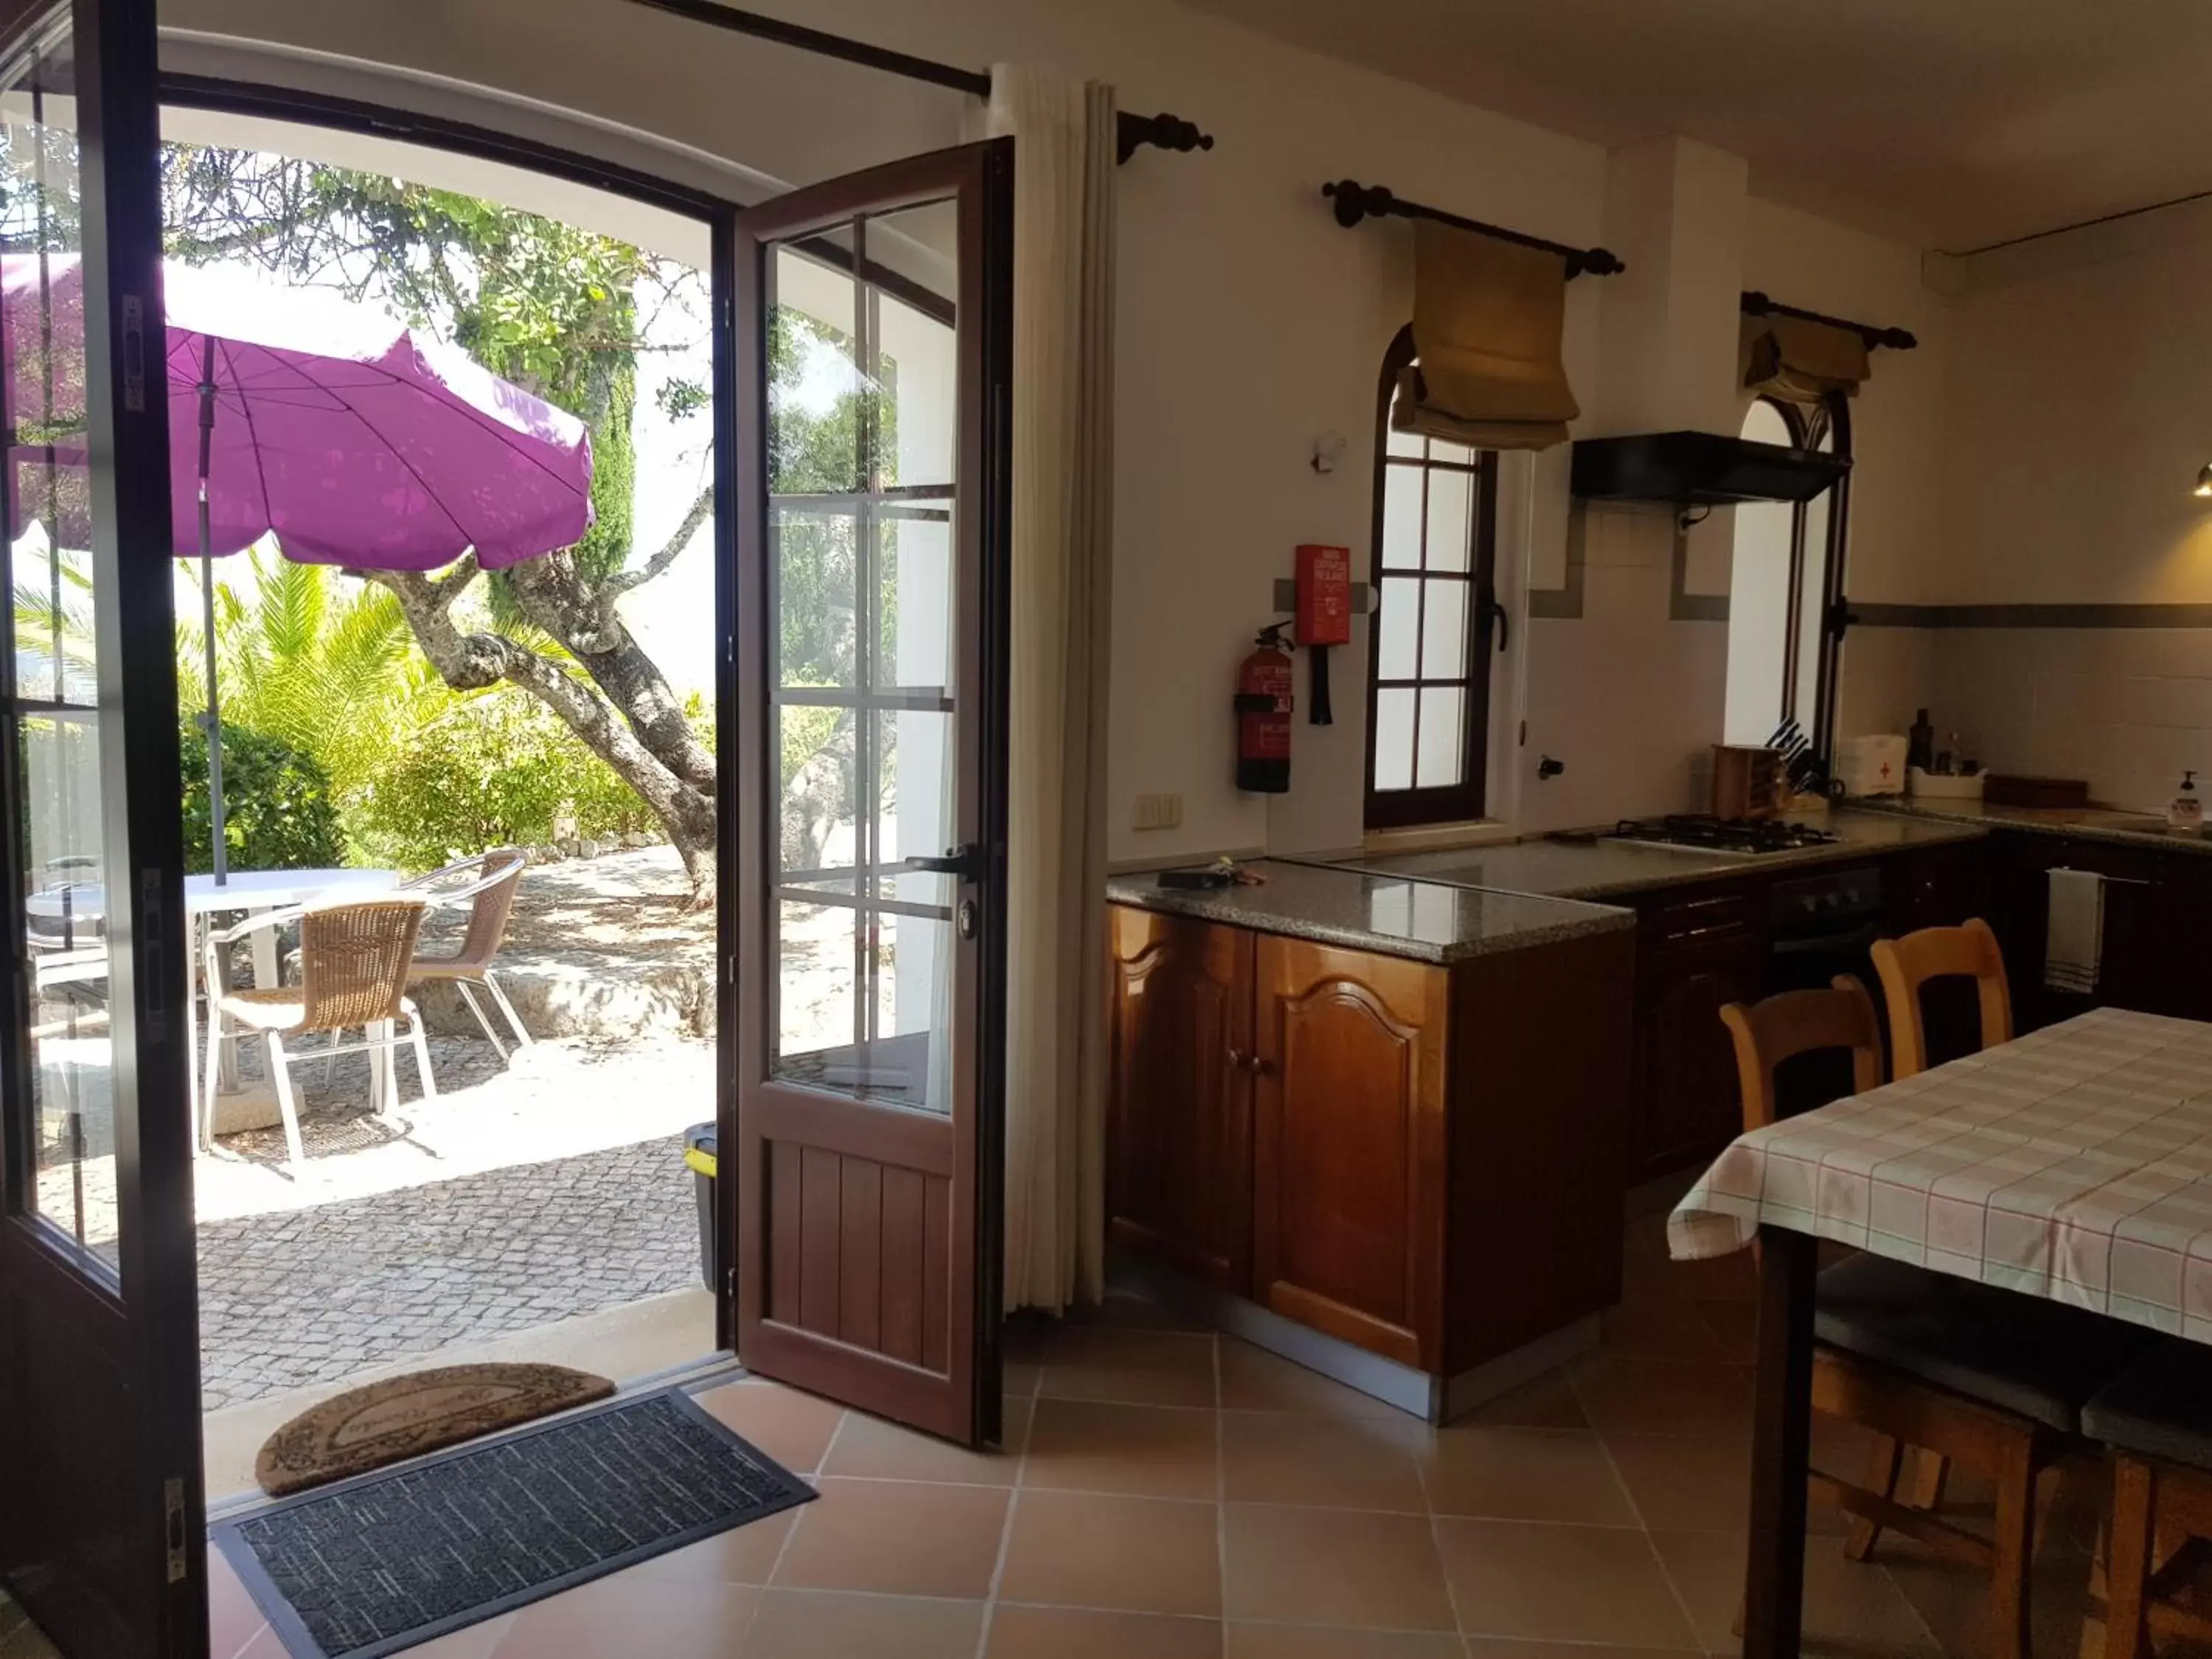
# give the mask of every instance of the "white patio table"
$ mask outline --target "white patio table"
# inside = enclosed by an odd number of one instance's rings
[[[2212,1343],[2212,1024],[2105,1008],[1738,1138],[1669,1217],[1669,1250],[1676,1259],[1709,1258],[1759,1243],[1758,1366],[1744,1655],[1777,1659],[1799,1653],[1816,1240],[1830,1239],[1928,1268],[2079,1307],[2197,1341]]]

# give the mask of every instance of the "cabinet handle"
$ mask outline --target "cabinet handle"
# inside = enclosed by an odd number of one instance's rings
[[[1228,1058],[1231,1066],[1254,1077],[1265,1075],[1271,1068],[1268,1063],[1258,1055],[1232,1048],[1228,1052]]]

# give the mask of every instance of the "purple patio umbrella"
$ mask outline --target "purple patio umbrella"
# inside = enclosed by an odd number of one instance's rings
[[[436,569],[472,549],[481,566],[495,570],[578,542],[592,522],[589,436],[581,421],[487,372],[464,353],[324,290],[264,287],[218,271],[167,264],[164,270],[174,552],[203,559],[215,873],[224,879],[225,857],[211,557],[237,553],[273,531],[285,556],[296,561],[390,570]],[[27,428],[65,434],[42,454],[62,473],[83,465],[67,437],[82,429],[82,352],[51,352],[42,340],[82,341],[81,275],[76,255],[0,256],[0,368],[20,458]],[[18,491],[14,534],[30,516]]]

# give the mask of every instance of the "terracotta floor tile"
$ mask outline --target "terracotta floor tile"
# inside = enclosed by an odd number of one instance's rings
[[[755,1585],[765,1584],[799,1516],[798,1508],[715,1534],[685,1547],[650,1559],[626,1570],[626,1575],[653,1579],[687,1579]]]
[[[1528,1428],[1584,1429],[1591,1425],[1563,1369],[1549,1372],[1478,1407],[1457,1418],[1451,1426],[1500,1426]]]
[[[1804,1626],[1807,1650],[1843,1650],[1903,1659],[1907,1655],[1937,1659],[1942,1652],[1913,1607],[1881,1565],[1850,1563],[1844,1558],[1840,1538],[1809,1540],[1806,1553]],[[1747,1544],[1741,1534],[1658,1531],[1650,1537],[1710,1652],[1736,1651],[1729,1629],[1741,1595]]]
[[[1224,1492],[1228,1500],[1421,1513],[1427,1508],[1414,1456],[1429,1437],[1425,1426],[1413,1421],[1272,1413],[1222,1413]]]
[[[1222,1659],[1222,1627],[1216,1620],[1120,1613],[1000,1605],[994,1610],[989,1637],[982,1659]]]
[[[1212,1334],[1210,1327],[1163,1304],[1131,1292],[1111,1290],[1097,1306],[1071,1308],[1065,1321],[1066,1328],[1095,1327],[1156,1331]]]
[[[404,1651],[406,1659],[495,1659],[520,1614],[510,1614],[468,1627]]]
[[[1024,1313],[1011,1317],[1004,1326],[1001,1340],[1002,1363],[1006,1364],[1042,1365],[1054,1339],[1060,1327],[1060,1322]]]
[[[1218,1541],[1221,1515],[1216,1504],[1027,1490],[1017,1496],[997,1594],[1006,1601],[1155,1613],[1218,1617],[1222,1605]]]
[[[1023,1486],[1208,1500],[1216,1498],[1218,1478],[1216,1414],[1211,1412],[1047,1400],[1038,1401],[1020,1480]]]
[[[848,1417],[822,1467],[823,1475],[918,1480],[957,1484],[1012,1486],[1019,1468],[1018,1450],[976,1452],[855,1411]],[[1025,1437],[1030,1407],[1026,1401],[1007,1412],[1006,1431],[1017,1449]]]
[[[1711,1328],[1701,1315],[1697,1303],[1656,1297],[1625,1302],[1603,1314],[1601,1320],[1601,1347],[1607,1353],[1642,1358],[1668,1359],[1718,1359],[1724,1357]]]
[[[1555,1642],[1583,1642],[1679,1648],[1693,1648],[1697,1642],[1645,1534],[1638,1529],[1438,1518],[1436,1534],[1462,1630],[1469,1634]]]
[[[1212,1334],[1070,1325],[1057,1334],[1043,1366],[1039,1388],[1040,1397],[1145,1405],[1211,1407],[1217,1404],[1214,1343]]]
[[[729,1656],[742,1653],[744,1659],[972,1659],[981,1639],[985,1607],[981,1601],[935,1600],[773,1588],[763,1592],[750,1633],[741,1649],[731,1648]]]
[[[1030,1401],[1034,1398],[1042,1373],[1042,1364],[1037,1363],[1006,1361],[1002,1364],[1002,1389],[1004,1400],[1009,1403]]]
[[[729,1659],[741,1646],[761,1592],[756,1587],[719,1584],[701,1581],[651,1580],[616,1574],[523,1608],[494,1652],[497,1659],[606,1659],[609,1655],[641,1655],[648,1632],[653,1659]]]
[[[776,1383],[747,1382],[709,1390],[696,1396],[697,1404],[794,1474],[807,1474],[817,1469],[844,1413],[844,1407]]]
[[[1224,1659],[1464,1659],[1459,1638],[1443,1634],[1351,1630],[1242,1622],[1227,1626]]]
[[[210,1540],[206,1549],[210,1620],[210,1650],[215,1659],[231,1659],[266,1626],[267,1621],[222,1548]]]
[[[770,1582],[779,1587],[860,1591],[894,1595],[981,1599],[988,1595],[1002,1534],[1008,1495],[1005,1491],[983,1487],[823,1479],[821,1500],[806,1506]]]
[[[1916,1541],[1885,1533],[1873,1564],[1887,1573],[1947,1654],[1978,1656],[1985,1649],[1986,1574],[1967,1564],[1935,1559]],[[2034,1559],[2029,1601],[2032,1650],[2045,1659],[2095,1659],[2103,1652],[2103,1605],[2093,1594],[2093,1553],[2069,1539],[2045,1537]],[[2203,1653],[2203,1648],[2179,1643],[2165,1650],[2171,1656]]]
[[[1601,1353],[1577,1362],[1568,1370],[1571,1381],[1592,1426],[1605,1432],[1717,1434],[1736,1433],[1747,1427],[1753,1398],[1749,1368],[1723,1364],[1632,1358]]]
[[[1366,1628],[1448,1631],[1453,1627],[1451,1605],[1425,1519],[1407,1516],[1231,1503],[1224,1510],[1224,1607],[1229,1618]]]
[[[1455,1426],[1437,1432],[1423,1460],[1423,1474],[1431,1510],[1440,1515],[1626,1527],[1637,1526],[1637,1514],[1598,1436],[1588,1432]]]
[[[1749,1364],[1754,1360],[1757,1320],[1756,1304],[1741,1301],[1705,1300],[1696,1303],[1699,1316],[1713,1335],[1723,1358],[1734,1362]]]
[[[1221,1405],[1233,1409],[1331,1413],[1358,1417],[1403,1418],[1406,1414],[1392,1406],[1345,1386],[1306,1368],[1234,1339],[1224,1338],[1220,1343]]]

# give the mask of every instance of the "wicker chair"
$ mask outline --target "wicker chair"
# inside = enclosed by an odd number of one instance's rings
[[[480,985],[497,1006],[511,1030],[517,1047],[528,1047],[533,1040],[491,970],[501,947],[526,860],[520,850],[501,848],[465,860],[404,884],[402,891],[422,892],[432,904],[445,908],[471,900],[471,907],[463,940],[453,955],[415,958],[409,966],[409,981],[439,979],[451,981],[503,1060],[509,1052],[473,991]]]
[[[213,1002],[200,1135],[203,1147],[210,1146],[219,1053],[226,1020],[265,1039],[280,1105],[289,1158],[295,1173],[305,1159],[289,1066],[309,1054],[286,1052],[285,1042],[313,1033],[329,1033],[330,1042],[310,1051],[313,1058],[360,1052],[386,1054],[380,1112],[398,1105],[397,1076],[387,1054],[404,1040],[411,1043],[425,1099],[437,1093],[420,1014],[404,992],[416,938],[427,904],[420,896],[406,896],[361,902],[270,912],[209,937],[204,967]],[[255,932],[296,921],[301,928],[301,982],[295,987],[228,989],[222,958],[229,945]],[[363,1042],[342,1043],[341,1033],[355,1025],[364,1029]],[[397,1034],[395,1022],[404,1017],[410,1025],[405,1039]]]

